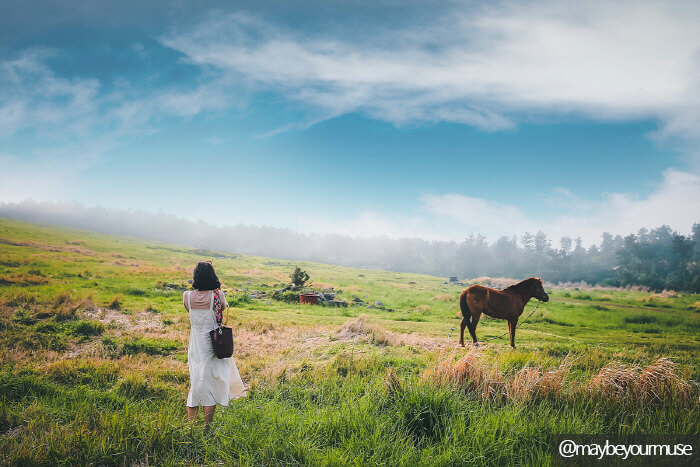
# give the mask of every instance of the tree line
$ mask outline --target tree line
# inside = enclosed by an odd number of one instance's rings
[[[642,228],[636,233],[624,236],[603,233],[599,243],[584,247],[580,238],[561,237],[556,246],[543,231],[515,236],[502,236],[490,244],[483,235],[471,234],[461,241],[430,241],[418,238],[395,239],[386,237],[361,238],[332,234],[304,234],[288,229],[265,226],[236,225],[216,226],[201,221],[195,222],[170,215],[141,211],[123,211],[100,207],[86,207],[77,203],[58,203],[25,201],[20,203],[0,203],[0,216],[35,222],[64,225],[112,234],[125,235],[206,249],[296,260],[314,261],[347,266],[458,277],[464,279],[485,276],[520,279],[537,275],[550,282],[580,282],[609,286],[643,285],[655,290],[667,289],[700,292],[700,224],[694,224],[690,235],[682,235],[665,225],[651,229]]]
[[[544,232],[526,233],[521,236],[503,236],[489,244],[482,235],[470,235],[461,242],[431,242],[429,254],[419,248],[412,249],[412,253],[402,258],[393,258],[391,268],[398,270],[407,270],[410,264],[422,263],[429,267],[424,272],[468,278],[483,276],[523,278],[529,276],[539,276],[551,282],[579,282],[607,286],[622,286],[641,285],[655,290],[670,289],[696,292],[700,293],[700,224],[694,224],[691,234],[687,236],[679,234],[666,225],[651,229],[643,228],[636,233],[625,236],[614,236],[606,232],[602,234],[600,243],[584,249],[580,238],[562,237],[557,246],[553,246],[551,241]]]

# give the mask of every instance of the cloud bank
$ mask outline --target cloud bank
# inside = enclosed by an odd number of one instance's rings
[[[393,238],[409,238],[416,237],[432,240],[445,240],[460,241],[470,233],[483,235],[492,242],[504,235],[542,230],[556,240],[564,236],[581,237],[584,245],[590,245],[598,242],[602,232],[606,231],[616,235],[626,235],[644,226],[668,225],[684,234],[690,234],[693,224],[700,221],[700,176],[690,173],[674,170],[667,170],[661,183],[645,198],[622,193],[607,193],[600,202],[582,201],[574,194],[562,188],[555,189],[543,202],[543,216],[529,215],[514,205],[504,204],[456,193],[438,194],[427,194],[420,199],[416,214],[409,216],[398,216],[389,212],[366,211],[351,219],[335,219],[331,222],[317,220],[312,217],[301,217],[294,228],[303,232],[332,233],[362,237],[387,236]],[[557,214],[544,216],[546,204],[555,205]]]
[[[217,14],[190,30],[162,36],[162,43],[183,53],[188,62],[243,80],[261,89],[273,90],[293,102],[307,106],[310,121],[357,111],[398,125],[442,121],[463,123],[492,131],[507,128],[525,120],[572,114],[603,121],[654,119],[660,123],[659,136],[695,139],[700,117],[700,4],[694,2],[623,1],[619,2],[499,2],[480,7],[464,3],[452,4],[443,15],[401,30],[384,30],[378,25],[361,35],[341,37],[328,32],[307,33],[291,30],[247,14]]]

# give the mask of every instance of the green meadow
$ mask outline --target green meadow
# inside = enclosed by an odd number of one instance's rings
[[[445,278],[233,254],[0,219],[0,462],[4,464],[283,465],[550,465],[552,434],[699,434],[700,295],[639,290],[546,288],[550,296],[517,331],[515,351],[508,346],[505,322],[482,317],[476,332],[483,345],[459,347],[458,297],[464,286],[445,283]],[[212,260],[230,304],[229,324],[234,328],[236,360],[249,394],[217,412],[211,430],[186,422],[184,403],[188,387],[187,352],[189,321],[181,300],[195,263]],[[271,292],[286,285],[295,265],[308,272],[313,289],[333,289],[348,307],[313,306],[274,300]],[[528,316],[538,302],[530,300],[521,319]]]

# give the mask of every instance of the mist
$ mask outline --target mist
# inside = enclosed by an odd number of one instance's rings
[[[461,242],[380,236],[363,238],[332,234],[305,234],[289,229],[268,226],[234,225],[215,225],[201,221],[193,221],[161,212],[127,211],[101,207],[89,207],[76,203],[22,201],[15,203],[0,203],[0,216],[29,222],[58,225],[212,250],[293,260],[311,261],[372,269],[431,274],[437,276],[455,276],[461,279],[484,276],[522,278],[530,276],[540,276],[552,282],[578,282],[608,285],[646,285],[653,288],[675,287],[682,289],[692,288],[694,281],[700,283],[696,269],[700,255],[700,224],[694,225],[692,235],[686,237],[664,225],[650,230],[644,228],[623,238],[602,231],[600,243],[584,248],[580,238],[561,237],[554,242],[542,231],[501,237],[490,243],[480,234],[468,234]],[[637,271],[627,265],[625,261],[645,269]],[[654,255],[648,256],[649,245],[653,246]],[[658,271],[652,277],[646,269]]]

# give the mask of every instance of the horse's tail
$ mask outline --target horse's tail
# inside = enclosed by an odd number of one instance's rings
[[[472,317],[471,312],[468,306],[466,296],[467,296],[467,292],[465,289],[460,296],[460,301],[459,301],[461,312],[464,318],[469,322],[471,322]]]

